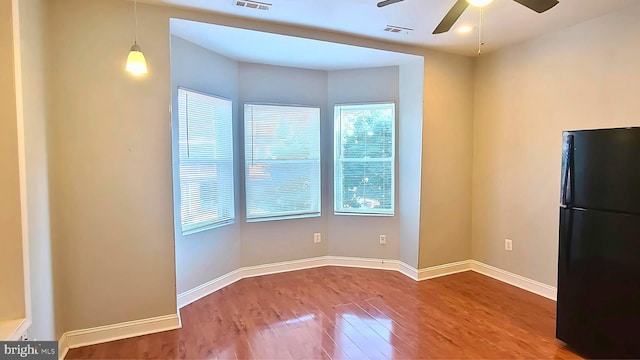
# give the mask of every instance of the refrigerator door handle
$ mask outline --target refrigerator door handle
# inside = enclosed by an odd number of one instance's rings
[[[573,231],[573,224],[574,210],[568,210],[568,217],[567,221],[565,225],[564,234],[564,244],[565,256],[566,272],[568,273],[570,269],[571,261],[571,254]]]
[[[569,206],[573,205],[573,181],[574,175],[573,171],[574,163],[574,135],[568,135],[566,140],[565,149],[564,169],[562,181],[562,205]]]

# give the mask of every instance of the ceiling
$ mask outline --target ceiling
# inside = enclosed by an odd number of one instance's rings
[[[315,40],[223,26],[179,19],[171,19],[171,33],[190,42],[237,61],[326,71],[399,65],[410,62],[423,60],[421,56]]]
[[[432,36],[433,30],[455,2],[455,0],[408,0],[381,8],[376,7],[377,0],[260,0],[272,4],[268,11],[252,9],[236,6],[236,0],[146,0],[146,2],[165,4],[276,22],[324,29],[394,42],[424,46],[462,55],[473,56],[477,54],[477,26],[479,14],[478,8],[468,7],[450,32]],[[485,8],[483,29],[485,44],[484,53],[552,31],[567,27],[638,3],[638,0],[559,0],[559,4],[545,13],[538,14],[512,0],[496,0]],[[393,33],[383,31],[387,24],[415,29],[413,31]],[[471,33],[461,34],[455,31],[459,26],[466,25],[476,26]]]

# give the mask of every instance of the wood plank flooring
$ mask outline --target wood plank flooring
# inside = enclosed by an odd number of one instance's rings
[[[370,359],[374,360],[399,359],[504,359],[527,358],[541,359],[578,357],[555,339],[555,302],[470,271],[418,283],[396,272],[390,271],[334,267],[324,267],[242,280],[181,309],[182,329],[69,350],[66,359]]]

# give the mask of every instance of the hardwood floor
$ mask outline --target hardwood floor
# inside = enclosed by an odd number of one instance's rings
[[[181,309],[182,329],[69,350],[66,359],[309,359],[394,359],[453,358],[457,359],[578,358],[555,338],[555,305],[552,301],[470,271],[417,283],[397,272],[351,268],[324,267],[242,280]]]

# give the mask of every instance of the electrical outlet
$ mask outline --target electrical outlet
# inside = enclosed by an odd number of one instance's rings
[[[386,245],[386,235],[383,235],[383,234],[379,236],[379,241],[381,245]]]
[[[29,341],[28,333],[27,332],[23,332],[25,333],[21,336],[20,335],[19,341]]]
[[[511,251],[513,250],[512,241],[511,239],[505,239],[505,250],[507,251]]]
[[[321,241],[321,233],[314,233],[314,243],[320,243]]]

